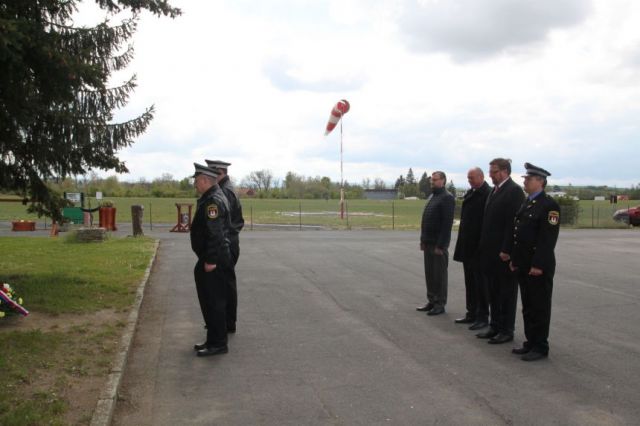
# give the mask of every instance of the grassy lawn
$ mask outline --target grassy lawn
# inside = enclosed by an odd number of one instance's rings
[[[28,317],[4,317],[0,321],[0,425],[68,424],[88,424],[111,365],[129,309],[134,300],[137,286],[142,278],[153,252],[154,242],[147,238],[111,239],[102,243],[76,243],[67,238],[13,238],[0,238],[0,281],[10,283],[17,294],[24,299],[24,306],[31,311]]]
[[[299,200],[277,199],[255,199],[245,198],[241,200],[243,212],[248,227],[251,222],[258,224],[315,225],[326,226],[337,229],[358,228],[393,229],[419,229],[422,212],[426,200],[347,200],[347,219],[343,220],[339,219],[339,200]],[[131,223],[131,205],[144,205],[144,224],[175,224],[177,220],[176,203],[189,203],[195,205],[195,194],[193,198],[176,199],[168,198],[109,198],[117,207],[117,223]],[[626,228],[624,224],[617,223],[612,220],[612,215],[615,210],[640,205],[640,200],[622,201],[617,204],[610,204],[606,201],[581,200],[577,226],[581,228]],[[19,203],[9,203],[5,202],[0,204],[0,221],[6,221],[24,219],[37,219],[34,215],[26,214],[26,207]],[[97,199],[87,198],[85,207],[98,205]],[[94,224],[98,224],[98,213],[94,212]],[[39,225],[44,224],[44,219],[38,219]],[[459,207],[456,211],[456,217],[459,217]]]

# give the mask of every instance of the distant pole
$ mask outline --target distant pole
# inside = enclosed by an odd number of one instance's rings
[[[395,230],[395,203],[396,202],[392,201],[392,230]]]
[[[340,215],[341,219],[344,219],[345,202],[344,195],[344,190],[343,167],[343,132],[342,119],[340,122],[340,170],[341,174],[340,195]]]
[[[152,224],[152,204],[150,201],[149,210],[149,214],[150,226],[150,230],[152,230],[153,229]]]
[[[302,230],[302,214],[301,201],[299,201],[299,230]]]
[[[253,230],[253,202],[250,206],[250,230]]]

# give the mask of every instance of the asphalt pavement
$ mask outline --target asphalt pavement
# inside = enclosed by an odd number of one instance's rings
[[[640,250],[640,230],[562,230],[556,252],[558,260],[553,302],[549,359],[528,364],[509,352],[523,340],[521,313],[518,309],[515,342],[492,346],[452,320],[464,314],[464,288],[461,264],[450,260],[447,314],[430,318],[414,309],[425,302],[424,274],[417,232],[363,231],[248,231],[241,233],[241,255],[237,270],[239,293],[238,332],[230,337],[229,354],[206,358],[196,358],[192,345],[203,340],[204,332],[192,276],[195,259],[190,250],[188,234],[169,233],[167,228],[144,232],[161,239],[158,256],[147,287],[114,418],[114,425],[336,425],[517,424],[601,425],[637,424],[639,416],[638,393],[640,386],[640,287],[638,257]]]

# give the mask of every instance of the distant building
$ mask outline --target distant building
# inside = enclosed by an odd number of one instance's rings
[[[365,199],[376,200],[393,200],[398,198],[398,191],[395,189],[364,189],[364,195]]]
[[[566,192],[562,191],[552,191],[547,193],[547,195],[554,197],[568,197],[576,201],[577,201],[580,199],[576,196],[568,196]]]
[[[238,188],[237,191],[238,196],[242,198],[245,197],[246,197],[250,198],[255,196],[256,194],[255,190],[251,188]]]
[[[550,191],[552,192],[547,192],[547,194],[553,197],[564,197],[567,195],[566,192],[562,191]]]

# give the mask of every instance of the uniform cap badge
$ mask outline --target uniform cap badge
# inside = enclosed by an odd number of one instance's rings
[[[213,204],[214,205],[209,205],[207,208],[207,214],[210,219],[214,219],[218,217],[218,209],[217,205]]]
[[[560,214],[558,211],[549,211],[548,216],[548,222],[552,225],[558,225],[559,222]]]

